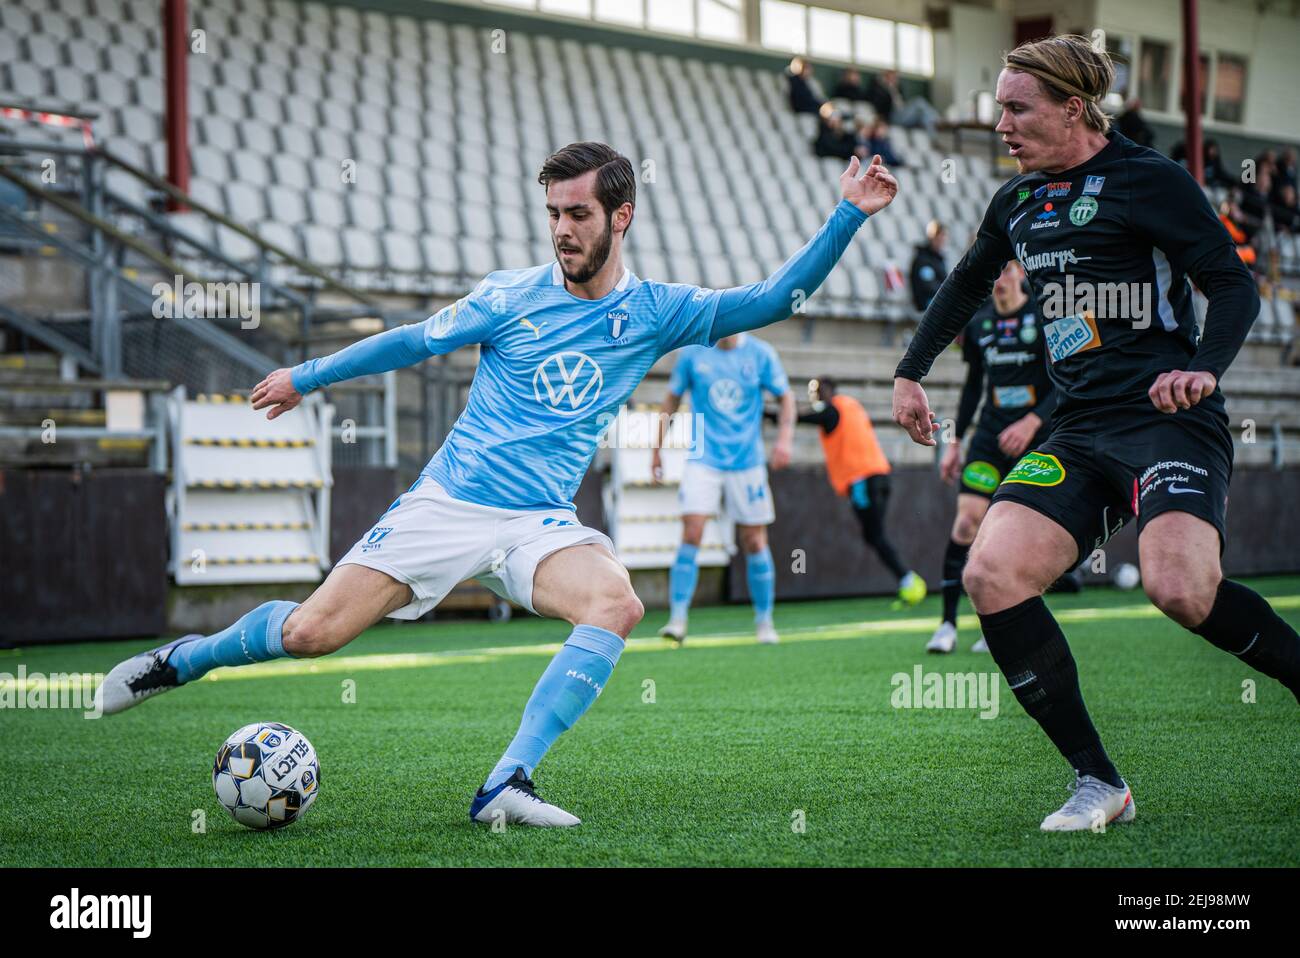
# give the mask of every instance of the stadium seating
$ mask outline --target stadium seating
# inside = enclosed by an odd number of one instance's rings
[[[489,29],[285,0],[217,0],[191,6],[192,27],[203,30],[206,52],[190,55],[192,194],[296,253],[374,290],[457,292],[491,269],[531,265],[552,258],[535,172],[547,152],[576,138],[606,138],[638,164],[642,175],[637,218],[629,238],[630,265],[643,277],[724,286],[753,281],[770,272],[816,229],[835,200],[841,163],[811,156],[809,121],[788,112],[780,73],[512,31],[496,54]],[[165,172],[157,7],[109,0],[11,0],[0,14],[0,83],[16,96],[66,101],[99,114],[94,133],[109,149],[158,173]],[[909,168],[898,173],[904,188],[889,216],[873,220],[808,309],[824,314],[910,316],[905,290],[885,290],[879,276],[888,262],[905,270],[930,216],[944,218],[962,243],[977,224],[984,200],[998,183],[987,161],[958,156],[953,183],[940,180],[941,157],[922,131],[896,130],[894,136]],[[216,239],[227,255],[242,260],[253,252],[240,236],[224,231]]]

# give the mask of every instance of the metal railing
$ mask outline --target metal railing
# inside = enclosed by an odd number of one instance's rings
[[[367,296],[162,180],[104,149],[19,141],[6,143],[0,159],[0,183],[11,184],[28,197],[25,210],[0,203],[0,222],[15,253],[53,258],[84,295],[83,308],[43,315],[17,305],[18,295],[0,295],[0,320],[99,376],[167,379],[197,392],[248,390],[270,370],[307,359],[318,323],[376,316],[388,327],[393,320]],[[356,445],[339,447],[342,462],[396,466],[395,378],[388,376],[358,382],[332,396],[343,420],[353,420]],[[242,262],[200,233],[230,230],[257,254]],[[110,173],[131,178],[133,189],[121,192],[109,186]],[[50,183],[40,160],[56,157],[58,176]],[[197,290],[198,316],[187,314],[190,289]],[[180,217],[162,211],[165,199],[187,211]],[[232,300],[247,310],[231,310]],[[193,230],[196,218],[206,229]]]

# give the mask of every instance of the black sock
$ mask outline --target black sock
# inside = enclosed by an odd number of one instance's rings
[[[962,544],[950,539],[945,552],[942,572],[943,622],[956,625],[958,601],[962,593],[961,577],[971,544]]]
[[[1220,583],[1212,609],[1204,621],[1191,631],[1205,638],[1213,645],[1236,656],[1251,667],[1279,681],[1300,699],[1300,635],[1277,614],[1262,596],[1241,584],[1225,579]]]
[[[1079,775],[1091,775],[1119,788],[1122,781],[1115,767],[1108,758],[1082,698],[1076,665],[1063,633],[1040,596],[1034,597],[1001,612],[979,616],[985,638],[991,653],[1026,713],[1033,717]]]

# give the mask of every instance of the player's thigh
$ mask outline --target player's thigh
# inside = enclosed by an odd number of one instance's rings
[[[533,579],[532,604],[538,614],[567,621],[574,625],[583,624],[596,625],[625,637],[644,615],[644,608],[633,590],[627,570],[603,544],[587,543],[561,549],[550,554],[538,564]]]
[[[1139,534],[1139,559],[1143,586],[1151,601],[1174,620],[1189,628],[1199,625],[1210,613],[1222,576],[1219,551],[1220,533],[1213,524],[1189,512],[1167,511],[1148,521]]]
[[[1105,440],[1107,451],[1127,470],[1138,518],[1139,550],[1144,587],[1154,603],[1176,621],[1191,626],[1199,624],[1208,614],[1222,576],[1219,559],[1226,536],[1226,509],[1233,457],[1232,438],[1221,413],[1197,406],[1169,416],[1144,407],[1130,414],[1115,435]]]
[[[687,513],[682,515],[683,527],[683,542],[698,546],[702,541],[704,530],[709,519],[709,514]]]
[[[747,555],[759,552],[767,546],[768,542],[767,538],[766,525],[756,524],[758,525],[737,523],[736,532],[742,549]]]
[[[408,604],[412,598],[411,587],[378,570],[352,564],[337,565],[313,594],[289,615],[283,627],[284,648],[293,656],[302,657],[323,655],[337,650],[386,615]]]
[[[993,502],[984,518],[973,544],[963,575],[963,583],[977,611],[982,614],[989,614],[1009,608],[1044,592],[1059,575],[1073,566],[1079,550],[1075,539],[1067,529],[1041,512],[1019,502],[1004,499]]]
[[[968,544],[972,543],[990,507],[991,497],[963,492],[957,497],[957,510],[952,529],[953,538],[960,544]]]

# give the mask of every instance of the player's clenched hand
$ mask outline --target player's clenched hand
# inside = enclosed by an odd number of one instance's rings
[[[1030,413],[1003,429],[999,434],[998,443],[1000,451],[1011,459],[1021,456],[1042,425],[1042,420],[1035,413]]]
[[[892,201],[898,190],[898,183],[883,164],[878,154],[873,156],[872,163],[860,177],[861,164],[856,155],[851,159],[848,168],[840,177],[840,182],[843,198],[868,215],[878,212]]]
[[[660,451],[657,447],[652,450],[651,465],[651,479],[654,484],[659,484],[663,482],[663,469]]]
[[[949,485],[954,485],[961,470],[961,462],[962,454],[960,442],[954,442],[947,446],[942,456],[940,468],[940,476],[942,481]]]
[[[1217,384],[1216,376],[1208,372],[1177,370],[1160,374],[1150,388],[1148,394],[1155,407],[1163,412],[1173,414],[1179,409],[1188,409],[1213,393]]]
[[[290,368],[280,368],[271,373],[255,387],[251,395],[251,407],[256,410],[271,407],[267,415],[269,421],[297,406],[304,397],[294,388]]]
[[[905,429],[914,442],[931,447],[936,444],[932,434],[936,427],[934,415],[928,404],[928,399],[919,383],[897,376],[894,381],[893,410],[894,421]]]

